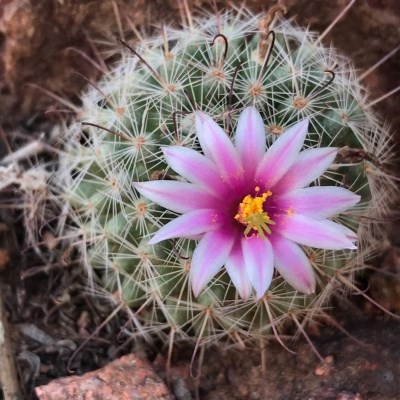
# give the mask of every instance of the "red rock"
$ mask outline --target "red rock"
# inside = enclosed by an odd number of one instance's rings
[[[110,363],[102,369],[84,374],[83,376],[73,376],[55,380],[44,386],[37,387],[35,390],[37,395],[40,400],[62,400],[66,399],[73,400],[158,400],[174,400],[174,396],[170,394],[166,386],[163,382],[155,373],[149,363],[139,358],[132,354],[130,354]]]

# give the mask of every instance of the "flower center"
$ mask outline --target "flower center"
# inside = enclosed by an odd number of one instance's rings
[[[244,232],[245,237],[252,230],[256,231],[256,234],[263,239],[267,238],[264,233],[271,234],[271,230],[269,226],[276,224],[270,218],[267,212],[265,212],[263,206],[266,199],[272,195],[271,191],[260,193],[260,189],[257,185],[255,188],[255,195],[253,196],[249,194],[244,197],[238,208],[238,211],[234,218],[247,227]]]

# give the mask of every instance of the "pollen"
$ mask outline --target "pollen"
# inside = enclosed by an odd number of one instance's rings
[[[270,226],[275,224],[270,218],[268,214],[264,209],[264,204],[268,197],[272,196],[272,192],[268,191],[261,193],[261,188],[257,185],[254,189],[255,193],[254,197],[250,194],[246,195],[238,207],[238,211],[234,218],[247,227],[244,232],[245,237],[253,230],[255,234],[265,240],[265,233],[271,234]]]

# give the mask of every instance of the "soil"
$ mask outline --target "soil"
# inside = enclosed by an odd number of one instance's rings
[[[101,298],[90,295],[80,269],[68,248],[59,246],[50,234],[40,237],[40,246],[34,246],[38,216],[33,212],[38,204],[45,201],[41,189],[35,198],[25,199],[19,183],[5,187],[0,194],[0,290],[11,327],[11,336],[24,399],[34,399],[34,387],[71,373],[80,374],[103,366],[120,355],[134,352],[152,361],[154,368],[165,378],[165,348],[156,344],[152,346],[127,340],[120,332],[125,321],[122,313],[102,324],[112,312],[113,307]],[[275,342],[268,343],[261,355],[259,349],[210,349],[205,353],[200,380],[190,378],[191,348],[178,348],[175,352],[171,375],[171,389],[178,400],[202,399],[341,400],[392,400],[400,397],[400,352],[399,348],[400,324],[398,320],[390,319],[361,297],[355,296],[349,300],[337,303],[331,313],[336,322],[350,333],[350,338],[333,326],[324,327],[312,326],[308,331],[314,345],[325,360],[324,364],[313,352],[304,337],[289,346],[296,354],[291,354]],[[141,28],[164,19],[173,21],[179,13],[176,1],[171,0],[160,4],[137,1],[120,0],[113,2],[66,0],[45,2],[4,0],[0,5],[0,97],[2,105],[0,112],[0,159],[9,151],[39,140],[52,145],[51,128],[70,113],[49,92],[54,93],[74,104],[79,104],[79,94],[88,79],[96,79],[100,72],[82,54],[96,59],[96,49],[103,50],[100,40],[104,36],[110,39],[131,25]],[[396,0],[358,0],[348,13],[324,39],[325,43],[331,42],[354,60],[356,67],[364,71],[400,44],[400,3]],[[400,314],[400,293],[398,281],[400,255],[399,224],[394,215],[392,222],[387,224],[387,237],[375,262],[376,270],[360,279],[373,299],[395,313]],[[323,1],[287,0],[288,16],[295,17],[299,25],[310,25],[311,29],[322,32],[347,4],[348,0]],[[397,86],[400,81],[400,58],[399,53],[369,75],[363,83],[368,87],[372,98],[378,98]],[[400,138],[399,92],[376,104],[376,109],[390,121],[397,146]],[[52,158],[45,150],[25,161],[28,167],[39,159],[46,162]],[[248,0],[248,6],[258,11],[269,6],[258,0]],[[193,9],[210,6],[207,0],[188,1]],[[116,8],[122,17],[120,26],[115,18]],[[394,165],[393,170],[397,173],[400,165]]]
[[[353,336],[347,336],[332,329],[323,329],[318,337],[312,338],[314,344],[324,358],[324,363],[319,360],[311,350],[308,343],[300,342],[290,347],[297,353],[293,355],[273,344],[266,347],[264,369],[260,361],[260,350],[246,351],[233,350],[209,352],[205,359],[205,363],[199,387],[200,398],[206,400],[228,399],[237,400],[247,399],[252,400],[270,399],[281,400],[390,400],[400,398],[400,387],[398,381],[400,370],[399,361],[400,351],[398,345],[400,330],[399,323],[378,318],[374,319],[360,319],[346,327]]]

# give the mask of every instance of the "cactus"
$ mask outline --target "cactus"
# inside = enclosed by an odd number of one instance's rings
[[[297,27],[290,21],[269,19],[242,9],[215,16],[200,17],[188,28],[177,30],[165,27],[162,35],[144,39],[136,50],[123,49],[120,61],[93,87],[83,94],[81,111],[77,121],[63,136],[64,151],[55,183],[64,212],[69,213],[67,234],[79,251],[91,283],[100,286],[131,313],[133,333],[150,338],[154,335],[208,343],[227,338],[240,343],[280,332],[285,326],[321,314],[333,295],[344,289],[353,288],[353,277],[372,253],[379,238],[379,228],[367,217],[383,215],[395,187],[384,167],[390,156],[390,143],[377,138],[389,138],[389,133],[367,106],[366,96],[349,61],[334,50],[319,43],[315,34]],[[315,181],[313,185],[346,187],[361,197],[359,205],[333,219],[357,233],[359,249],[319,250],[304,245],[303,249],[316,274],[315,293],[301,294],[276,272],[266,293],[251,292],[242,299],[226,270],[222,268],[196,296],[192,293],[190,278],[191,258],[197,244],[195,239],[172,239],[152,244],[151,237],[162,227],[177,217],[176,213],[153,202],[139,193],[132,183],[156,180],[183,180],[167,164],[162,149],[178,145],[201,152],[195,124],[195,112],[200,111],[211,118],[232,137],[240,114],[247,106],[253,106],[260,113],[265,129],[265,141],[269,147],[289,128],[306,119],[310,121],[303,148],[337,147],[339,151],[334,164]]]

